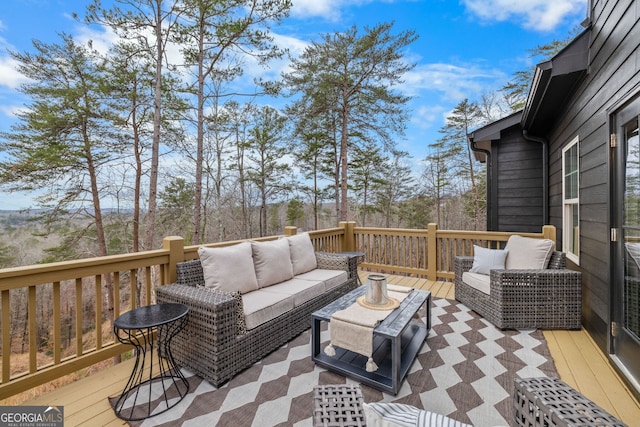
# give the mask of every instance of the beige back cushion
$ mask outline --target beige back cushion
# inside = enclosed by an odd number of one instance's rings
[[[296,275],[310,271],[317,268],[317,262],[314,248],[308,233],[302,233],[287,238],[289,244],[293,274]]]
[[[278,240],[259,242],[251,242],[255,271],[259,289],[293,278],[293,272],[290,255],[289,243],[287,239],[278,239]]]
[[[231,292],[238,291],[242,294],[258,289],[258,284],[253,264],[251,243],[247,242],[243,242],[236,245],[218,248],[213,248],[199,247],[198,252],[202,264],[205,283],[205,287],[226,292]]]
[[[505,267],[507,270],[512,269],[543,269],[547,268],[552,253],[555,247],[555,242],[548,239],[529,238],[516,235],[512,235],[506,244],[505,249],[508,253],[506,260]]]

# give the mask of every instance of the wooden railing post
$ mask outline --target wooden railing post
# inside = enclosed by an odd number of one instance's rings
[[[297,227],[293,226],[285,226],[284,232],[284,236],[292,236],[297,234]]]
[[[169,261],[165,276],[166,284],[176,283],[177,278],[177,274],[176,263],[185,261],[184,252],[184,239],[179,236],[168,236],[163,239],[163,249],[168,250],[169,252]]]
[[[344,229],[344,234],[340,251],[347,252],[351,252],[356,250],[355,245],[355,233],[354,229],[356,224],[354,221],[344,221],[339,223],[339,226]]]
[[[437,241],[437,224],[431,222],[428,226],[427,261],[427,279],[433,281],[437,280],[437,256],[438,252]]]
[[[544,239],[549,239],[553,241],[554,242],[556,242],[556,230],[555,226],[551,225],[544,225],[542,228],[542,234]]]

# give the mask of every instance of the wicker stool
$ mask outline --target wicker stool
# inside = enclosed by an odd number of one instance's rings
[[[515,425],[527,427],[567,426],[586,427],[594,426],[605,427],[625,427],[626,425],[558,378],[541,377],[537,378],[515,379],[514,403],[515,411]]]
[[[358,385],[342,384],[336,385],[320,385],[314,386],[314,399],[313,422],[313,427],[323,427],[366,426],[362,404],[363,400],[361,389]]]

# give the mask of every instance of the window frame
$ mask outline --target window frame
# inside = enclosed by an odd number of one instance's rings
[[[568,259],[578,265],[580,260],[580,159],[579,136],[577,136],[562,149],[562,230],[563,228],[562,250],[566,255]],[[576,197],[568,198],[567,191],[567,178],[575,173],[576,183]],[[570,152],[575,147],[576,159],[575,170],[569,171],[566,170],[566,160]],[[577,209],[577,219],[574,224],[574,209]],[[574,235],[578,239],[574,244],[570,244],[573,240]],[[577,236],[573,232],[577,224]],[[574,249],[577,253],[573,253]]]

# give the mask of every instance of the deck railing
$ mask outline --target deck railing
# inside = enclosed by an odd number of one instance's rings
[[[184,246],[183,238],[173,236],[164,238],[162,249],[136,253],[5,269],[0,270],[0,319],[2,352],[1,365],[0,400],[104,361],[131,349],[115,340],[111,327],[114,317],[135,307],[154,303],[153,288],[176,281],[176,263],[197,258],[197,246]],[[316,250],[331,252],[356,251],[364,253],[364,259],[359,268],[396,274],[414,275],[432,280],[451,280],[453,276],[453,258],[458,255],[471,255],[474,244],[490,247],[500,247],[512,233],[481,232],[438,230],[434,223],[425,230],[395,229],[356,227],[354,222],[343,222],[339,227],[309,232]],[[523,233],[524,236],[555,239],[555,227],[545,225],[541,233]],[[234,241],[204,245],[209,247],[226,246],[239,242]],[[296,235],[296,227],[285,227],[284,235]],[[42,331],[45,317],[51,319],[49,330]],[[26,320],[16,308],[26,306],[27,310]],[[272,236],[255,240],[271,240],[279,237]]]
[[[417,230],[359,227],[354,227],[354,246],[351,250],[364,252],[364,261],[359,267],[396,274],[409,274],[427,278],[431,280],[454,280],[454,267],[453,263],[456,256],[468,256],[473,254],[473,245],[494,248],[504,247],[509,237],[515,233],[439,230],[436,224],[430,224],[426,230]],[[541,233],[517,233],[523,236],[537,238],[546,238],[556,241],[556,232],[554,226],[544,226]]]

